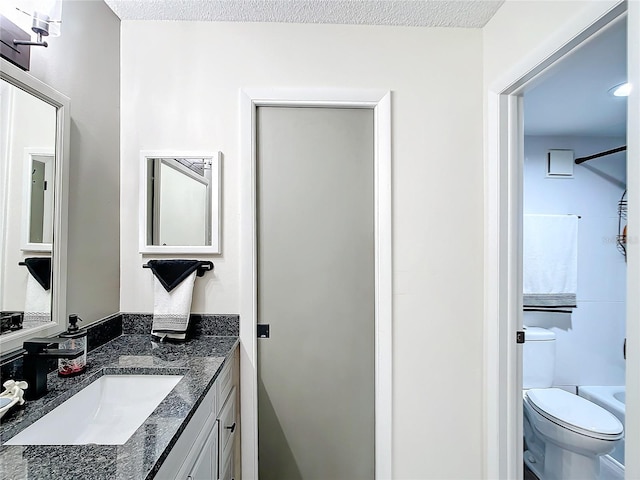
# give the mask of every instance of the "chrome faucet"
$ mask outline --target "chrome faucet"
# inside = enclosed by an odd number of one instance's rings
[[[55,358],[73,359],[83,355],[85,349],[58,349],[57,345],[66,342],[66,338],[53,337],[51,338],[33,338],[23,343],[23,376],[29,387],[25,391],[25,399],[32,400],[42,397],[47,391],[48,359]]]

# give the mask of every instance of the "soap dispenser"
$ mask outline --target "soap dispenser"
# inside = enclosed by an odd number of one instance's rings
[[[59,345],[59,349],[73,349],[71,350],[83,349],[84,353],[79,357],[72,359],[59,359],[58,366],[58,375],[62,377],[67,377],[77,375],[85,371],[86,367],[87,349],[87,331],[78,327],[77,323],[79,319],[77,315],[73,314],[69,316],[69,323],[68,330],[58,336],[67,340]]]

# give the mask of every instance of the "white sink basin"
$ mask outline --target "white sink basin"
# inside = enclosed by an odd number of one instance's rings
[[[5,443],[7,445],[68,445],[91,444],[118,445],[125,443],[183,377],[179,375],[104,375],[86,387]]]

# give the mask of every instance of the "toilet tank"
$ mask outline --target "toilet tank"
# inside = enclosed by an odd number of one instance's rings
[[[532,388],[547,388],[553,385],[555,370],[555,335],[552,331],[538,327],[525,327],[525,342],[523,345],[523,388],[527,389]]]

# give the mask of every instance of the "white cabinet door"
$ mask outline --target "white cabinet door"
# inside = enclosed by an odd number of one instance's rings
[[[233,467],[234,463],[234,442],[238,428],[236,414],[236,390],[233,386],[219,414],[218,419],[220,436],[219,445],[219,469],[218,476],[219,480],[231,480],[234,475]]]
[[[238,442],[235,441],[239,428],[237,412],[237,389],[239,370],[239,348],[235,348],[232,361],[224,368],[174,446],[155,477],[159,480],[173,479],[178,480],[216,480],[221,477],[230,480],[240,474]]]
[[[214,426],[209,433],[207,438],[187,478],[189,480],[215,480],[218,468],[218,422],[216,421]]]
[[[235,480],[234,475],[234,454],[230,454],[224,463],[221,460],[219,467],[221,472],[218,480]]]
[[[202,403],[197,410],[162,465],[155,478],[164,480],[169,479],[186,480],[199,456],[201,450],[212,430],[217,428],[216,388],[212,388],[207,394]]]

